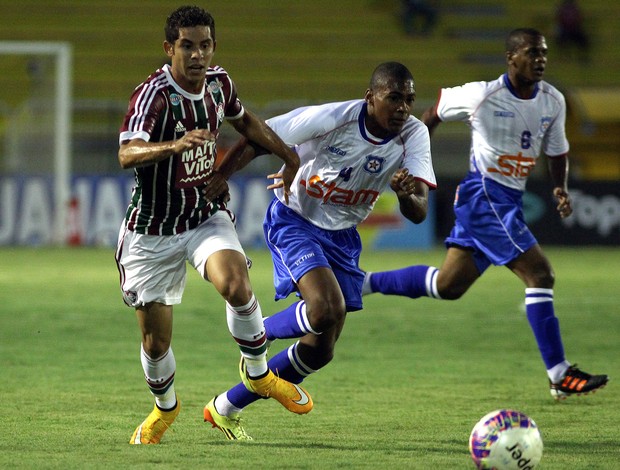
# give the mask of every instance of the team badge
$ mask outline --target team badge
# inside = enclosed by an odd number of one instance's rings
[[[363,168],[366,172],[374,174],[380,173],[383,169],[383,163],[385,162],[385,158],[380,157],[371,155],[367,155],[366,158],[366,162]]]
[[[129,306],[135,306],[137,302],[138,298],[138,296],[137,292],[133,291],[125,291],[123,292],[123,296],[125,303]]]
[[[218,121],[221,123],[223,122],[225,115],[224,107],[223,103],[218,103],[216,107],[216,113]]]
[[[544,117],[542,118],[541,119],[539,133],[542,135],[544,135],[549,127],[551,123],[551,118],[549,117]]]

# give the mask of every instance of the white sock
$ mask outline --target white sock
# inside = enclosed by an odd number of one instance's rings
[[[145,379],[155,399],[157,406],[162,409],[167,410],[174,408],[177,402],[174,384],[174,377],[176,369],[176,363],[172,349],[170,348],[160,357],[156,359],[151,358],[144,350],[143,346],[141,346],[141,361],[145,375]],[[158,392],[164,390],[162,394]]]
[[[565,360],[562,362],[547,370],[548,377],[552,383],[556,384],[560,382],[563,378],[566,372],[570,366],[569,362]]]
[[[248,374],[251,377],[258,377],[265,374],[268,370],[266,355],[267,356],[265,330],[260,305],[253,294],[247,305],[239,306],[232,306],[227,301],[226,305],[227,321],[229,330],[231,334],[240,347],[241,353],[245,360]],[[257,344],[260,339],[264,341],[261,346],[252,348],[251,344]]]
[[[222,394],[217,396],[214,402],[215,407],[217,412],[221,415],[225,416],[229,416],[232,414],[236,414],[241,413],[242,409],[235,407],[229,400],[226,394]]]
[[[368,295],[373,293],[371,286],[370,280],[372,273],[373,272],[366,272],[365,275],[362,287],[362,296]]]

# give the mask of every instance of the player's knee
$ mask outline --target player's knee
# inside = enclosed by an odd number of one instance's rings
[[[231,277],[225,280],[218,286],[218,290],[221,296],[231,305],[243,305],[250,301],[252,290],[249,282],[245,279],[233,276]]]
[[[152,359],[157,359],[163,356],[167,352],[170,347],[170,340],[162,338],[155,336],[150,335],[143,338],[143,348],[146,355]]]
[[[308,314],[309,320],[313,329],[318,332],[322,332],[327,330],[344,321],[346,310],[345,304],[343,299],[334,300],[322,299],[310,305],[306,304],[308,309]]]
[[[449,286],[442,289],[438,289],[438,293],[442,300],[458,300],[464,295],[467,290],[468,289],[460,286]]]
[[[548,269],[536,271],[532,276],[532,281],[530,287],[534,287],[545,288],[550,289],[554,287],[555,279],[555,275],[553,271]]]

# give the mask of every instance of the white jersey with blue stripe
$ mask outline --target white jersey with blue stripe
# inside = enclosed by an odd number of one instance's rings
[[[506,74],[493,81],[487,82],[473,82],[455,87],[442,89],[437,105],[437,116],[443,121],[464,121],[470,126],[472,138],[470,152],[470,170],[478,173],[508,187],[524,191],[527,179],[542,152],[549,157],[564,155],[569,151],[569,145],[565,132],[566,106],[564,97],[556,88],[544,81],[538,82],[534,95],[529,99],[522,99],[516,96]]]
[[[410,116],[403,128],[398,134],[385,139],[380,139],[370,135],[365,126],[366,104],[364,100],[354,100],[299,108],[288,113],[267,120],[268,125],[289,145],[295,148],[300,158],[300,168],[292,185],[289,200],[289,207],[317,226],[329,230],[338,230],[352,227],[363,221],[372,210],[380,194],[389,187],[391,176],[400,168],[407,168],[410,174],[435,189],[436,183],[430,152],[430,139],[426,126],[414,116]],[[282,188],[274,190],[280,201],[285,202]]]

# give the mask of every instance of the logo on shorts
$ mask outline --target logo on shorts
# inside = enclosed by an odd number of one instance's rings
[[[123,293],[123,297],[126,304],[130,306],[134,306],[137,302],[138,298],[137,292],[133,291],[124,291]]]
[[[293,263],[297,266],[301,265],[304,262],[315,256],[315,254],[313,253],[308,253],[310,254],[306,254],[301,257],[296,261]]]

